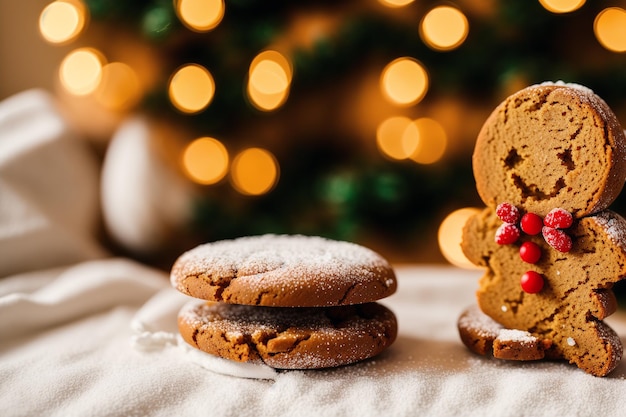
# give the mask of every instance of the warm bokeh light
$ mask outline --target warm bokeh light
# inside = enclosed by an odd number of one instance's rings
[[[95,91],[98,87],[102,78],[102,68],[105,62],[103,55],[95,49],[89,48],[80,48],[71,52],[65,57],[60,66],[59,74],[61,83],[66,90],[72,94],[77,95],[86,95]]]
[[[585,0],[539,0],[540,4],[547,10],[554,13],[567,13],[572,12],[578,9],[584,5]]]
[[[46,41],[51,43],[60,44],[72,41],[78,36],[86,25],[87,15],[87,10],[82,2],[75,0],[57,0],[47,5],[43,10],[39,19],[39,26],[40,32]]]
[[[274,156],[269,151],[259,148],[250,148],[241,152],[234,158],[231,169],[231,177],[234,188],[241,193],[247,195],[260,195],[269,192],[277,182],[279,177],[279,166]]]
[[[130,109],[140,101],[141,97],[141,90],[138,77],[136,73],[129,65],[119,62],[112,62],[104,66],[102,70],[102,79],[98,87],[95,92],[95,97],[98,102],[109,109],[118,111]]]
[[[250,66],[247,89],[248,98],[253,105],[260,110],[265,111],[271,111],[281,106],[287,99],[290,87],[292,76],[292,67],[290,61],[283,55],[276,51],[269,50],[261,53],[255,57]]]
[[[175,72],[171,78],[169,84],[169,94],[170,100],[176,108],[185,113],[196,113],[205,109],[209,104],[213,98],[215,87],[213,77],[207,69],[197,64],[190,64],[182,67]]]
[[[461,249],[462,235],[463,228],[467,221],[471,216],[480,212],[478,208],[463,208],[450,213],[441,224],[438,231],[438,241],[441,253],[445,257],[447,261],[456,266],[463,268],[477,268],[473,263],[468,260]]]
[[[281,105],[285,103],[288,95],[288,89],[281,92],[272,94],[266,94],[259,91],[255,88],[252,84],[248,83],[247,92],[248,98],[254,107],[262,111],[272,111],[278,109]]]
[[[447,135],[442,125],[438,122],[429,118],[420,118],[413,122],[417,129],[419,139],[416,147],[410,158],[416,162],[422,164],[431,164],[437,162],[444,155],[447,145]]]
[[[265,50],[257,55],[252,61],[249,67],[249,75],[250,77],[259,64],[265,61],[269,61],[280,66],[281,70],[285,77],[288,83],[290,83],[293,75],[293,69],[291,61],[284,55],[277,51],[273,50]]]
[[[225,7],[224,0],[175,0],[175,9],[180,21],[193,31],[202,32],[210,31],[220,24],[225,12]]]
[[[425,44],[433,49],[444,51],[455,49],[463,43],[468,36],[469,26],[467,18],[459,9],[449,6],[439,6],[432,9],[425,15],[420,24],[420,35]]]
[[[285,91],[289,86],[289,82],[288,77],[281,65],[275,61],[267,60],[261,60],[250,73],[249,83],[259,92],[263,94],[275,94]]]
[[[395,116],[386,119],[378,126],[376,134],[377,145],[382,154],[392,159],[401,160],[409,158],[416,148],[419,137],[417,127],[409,118],[401,116]]]
[[[613,7],[602,10],[597,16],[594,22],[594,32],[596,37],[603,47],[614,52],[626,52],[626,10],[616,7]]]
[[[203,137],[195,140],[188,145],[185,149],[182,156],[182,162],[184,170],[191,179],[199,184],[208,185],[217,183],[227,174],[229,159],[228,153],[224,145],[216,139],[208,137]]]
[[[429,82],[427,73],[423,66],[416,60],[412,58],[404,57],[395,60],[388,64],[384,69],[381,75],[380,84],[384,95],[393,103],[399,105],[408,106],[418,103],[425,95],[428,89]]]
[[[413,3],[414,0],[379,0],[379,2],[386,6],[395,8],[400,7],[402,7],[407,5]]]

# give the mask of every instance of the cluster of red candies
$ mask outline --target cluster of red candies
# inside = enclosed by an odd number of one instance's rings
[[[572,247],[572,241],[570,236],[566,234],[564,230],[572,226],[573,220],[572,214],[561,208],[556,208],[550,211],[543,219],[535,213],[526,213],[522,215],[517,207],[507,202],[497,205],[496,214],[503,223],[495,233],[495,242],[501,245],[513,244],[520,238],[521,232],[534,236],[541,233],[546,242],[557,251],[565,253],[570,251]],[[532,294],[540,292],[543,288],[544,284],[543,276],[537,272],[531,270],[522,275],[521,286],[524,291]],[[541,247],[532,241],[526,241],[521,244],[519,250],[520,257],[525,263],[534,264],[541,258]]]

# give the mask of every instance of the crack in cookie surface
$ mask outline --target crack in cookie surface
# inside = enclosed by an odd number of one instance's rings
[[[243,362],[260,359],[269,366],[286,369],[304,369],[340,366],[375,356],[392,343],[397,336],[397,322],[392,312],[380,304],[372,303],[355,306],[316,308],[293,308],[248,306],[219,303],[205,303],[191,302],[179,313],[179,329],[183,338],[203,351],[229,359]]]

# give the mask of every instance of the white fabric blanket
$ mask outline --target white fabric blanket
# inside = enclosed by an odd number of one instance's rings
[[[85,144],[72,134],[66,123],[56,111],[51,97],[42,91],[30,90],[0,102],[0,277],[12,274],[101,257],[106,254],[93,239],[99,215],[98,169],[95,159]]]
[[[623,400],[626,395],[626,367],[623,362],[609,377],[595,378],[565,363],[507,363],[477,356],[467,351],[458,338],[455,321],[461,310],[472,301],[478,273],[447,267],[398,266],[399,292],[383,302],[396,313],[400,324],[399,338],[388,351],[375,359],[351,366],[321,371],[280,371],[271,379],[247,379],[224,375],[207,370],[177,346],[176,337],[171,333],[177,307],[188,299],[170,289],[166,274],[124,259],[107,259],[79,264],[71,267],[21,275],[0,280],[0,402],[5,416],[188,416],[211,415],[253,416],[308,416],[312,415],[407,416],[419,415],[438,416],[517,416],[580,415],[623,416]],[[622,310],[608,320],[622,336],[626,335],[626,315]],[[136,349],[138,340],[148,334],[160,335],[161,344],[150,342],[151,349]]]
[[[275,371],[262,368],[252,370],[264,380],[228,376],[241,370],[219,361],[212,361],[179,343],[175,328],[176,312],[187,299],[171,288],[166,274],[128,259],[109,258],[93,237],[98,202],[96,166],[90,161],[81,143],[75,140],[52,108],[49,98],[39,92],[28,92],[0,104],[0,403],[2,416],[291,416],[575,416],[623,416],[626,393],[626,360],[607,378],[595,378],[565,363],[510,363],[479,357],[469,352],[459,340],[455,323],[461,310],[473,302],[478,272],[446,267],[398,266],[399,292],[382,302],[395,312],[399,321],[399,336],[394,345],[378,357],[352,366],[319,371]],[[622,309],[608,320],[624,340],[626,336],[626,315]]]

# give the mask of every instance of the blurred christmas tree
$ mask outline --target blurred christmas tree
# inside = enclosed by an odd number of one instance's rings
[[[526,1],[460,0],[455,2],[396,0],[362,1],[154,0],[129,1],[118,0],[58,0],[72,6],[88,25],[61,40],[95,48],[74,50],[91,53],[106,68],[105,62],[125,64],[125,73],[107,84],[113,93],[107,94],[105,82],[74,94],[104,96],[103,109],[118,116],[142,111],[171,126],[179,126],[191,147],[181,151],[188,156],[169,155],[201,190],[194,204],[195,215],[189,228],[195,242],[266,232],[316,234],[368,244],[393,260],[440,261],[436,243],[436,229],[447,213],[456,208],[481,204],[475,192],[470,155],[477,132],[490,111],[507,95],[527,85],[552,79],[585,84],[604,98],[626,124],[626,14],[624,1],[593,2],[557,0]],[[617,202],[617,210],[626,208],[626,196]],[[72,91],[72,81],[65,80],[64,89]],[[43,13],[42,32],[47,32]]]

